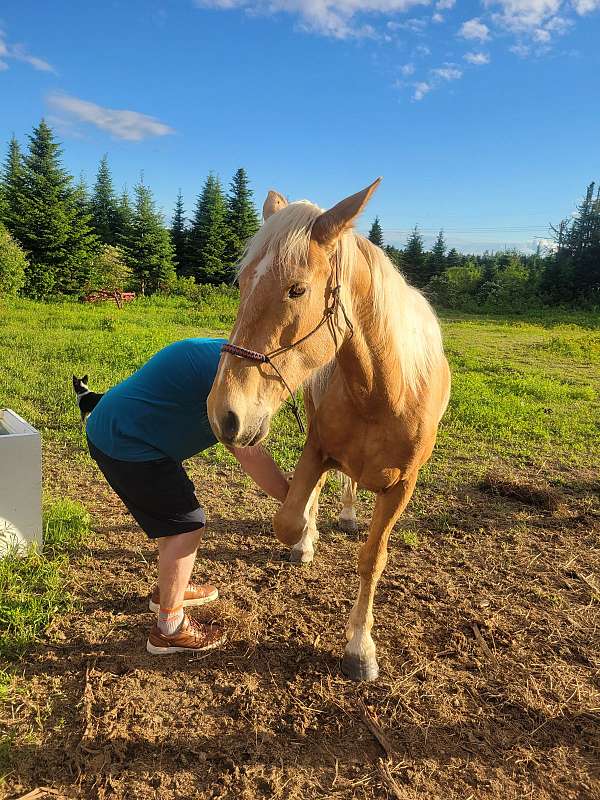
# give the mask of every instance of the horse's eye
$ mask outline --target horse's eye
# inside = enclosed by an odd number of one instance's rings
[[[306,291],[306,287],[300,285],[294,284],[296,285],[292,285],[288,291],[288,296],[291,298],[297,298],[303,295]]]

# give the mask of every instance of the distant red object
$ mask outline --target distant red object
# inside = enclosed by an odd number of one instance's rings
[[[116,290],[114,291],[98,290],[89,293],[81,298],[84,303],[93,303],[113,300],[120,309],[125,302],[130,302],[136,298],[136,292],[123,292]]]

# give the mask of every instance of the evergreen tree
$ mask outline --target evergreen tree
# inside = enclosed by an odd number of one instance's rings
[[[61,151],[49,127],[43,119],[30,136],[29,150],[24,160],[22,177],[19,181],[19,219],[14,221],[14,234],[28,254],[29,266],[26,276],[25,293],[32,297],[41,298],[55,290],[66,291],[77,291],[78,276],[85,272],[94,257],[95,243],[86,215],[81,212],[71,178],[62,168],[60,161]]]
[[[117,202],[114,191],[107,155],[105,153],[100,162],[90,204],[94,230],[100,241],[104,244],[114,244],[116,240],[117,214]]]
[[[176,200],[175,209],[170,230],[172,243],[174,249],[177,273],[179,275],[188,275],[186,259],[187,251],[187,232],[185,214],[182,194],[180,189]]]
[[[125,242],[129,240],[133,223],[134,213],[131,203],[130,197],[127,188],[125,188],[116,203],[115,232],[115,240],[118,246],[123,246]]]
[[[69,234],[66,245],[67,258],[63,267],[56,275],[55,291],[66,294],[80,294],[89,283],[90,277],[100,244],[93,228],[92,216],[89,209],[86,184],[82,176],[67,200],[67,217],[69,221]]]
[[[2,195],[0,210],[0,219],[11,233],[15,235],[21,213],[21,200],[23,169],[23,162],[19,144],[13,134],[9,144],[9,149],[1,175]]]
[[[233,278],[233,267],[238,264],[242,256],[248,240],[255,234],[259,227],[259,218],[252,200],[253,195],[246,172],[243,168],[238,168],[232,180],[226,202],[226,222],[228,230],[228,238],[225,251],[225,259],[229,273],[228,277]]]
[[[385,247],[384,246],[384,242],[382,229],[380,223],[379,217],[377,215],[373,222],[368,235],[368,239],[375,245],[381,248]]]
[[[459,266],[462,264],[462,260],[461,256],[458,251],[454,247],[448,253],[446,259],[446,268],[450,268]]]
[[[201,194],[198,199],[188,238],[188,254],[187,261],[189,270],[197,282],[218,284],[227,280],[230,272],[230,267],[226,260],[226,252],[230,235],[226,221],[226,202],[218,178],[211,173],[206,180]]]
[[[403,267],[403,251],[392,245],[386,245],[384,249],[388,257],[397,268],[402,271]]]
[[[445,255],[446,251],[446,245],[442,231],[441,229],[432,249],[428,262],[428,279],[441,274],[445,271],[446,265],[446,259]]]
[[[419,287],[423,286],[426,281],[425,266],[426,261],[423,246],[423,239],[416,225],[408,239],[403,255],[403,270],[408,281],[413,285]]]
[[[174,254],[168,230],[164,227],[162,215],[156,210],[151,191],[142,180],[134,187],[136,201],[132,224],[124,244],[126,261],[132,271],[134,279],[142,294],[152,294],[169,284],[175,276],[173,258]]]

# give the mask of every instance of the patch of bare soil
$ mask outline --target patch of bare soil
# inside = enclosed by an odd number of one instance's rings
[[[50,454],[46,478],[53,490],[85,499],[96,520],[96,538],[73,566],[71,581],[82,607],[55,625],[44,642],[21,665],[27,690],[3,716],[15,739],[11,772],[2,796],[13,799],[42,786],[50,791],[35,796],[75,798],[250,800],[269,797],[293,800],[362,798],[494,800],[590,800],[600,797],[600,507],[595,484],[582,476],[562,476],[561,502],[551,509],[513,493],[484,490],[472,481],[459,494],[421,489],[409,527],[419,532],[420,546],[410,549],[396,535],[377,596],[375,636],[382,675],[375,684],[353,684],[342,677],[339,666],[344,644],[344,626],[356,594],[356,556],[365,530],[352,539],[336,530],[334,498],[325,498],[321,515],[321,538],[313,565],[295,568],[269,530],[273,504],[245,484],[238,472],[195,463],[192,472],[211,521],[194,577],[217,583],[222,599],[203,613],[225,621],[231,635],[225,647],[198,658],[147,655],[144,642],[152,620],[146,598],[155,578],[156,554],[96,474],[72,474],[63,486]]]

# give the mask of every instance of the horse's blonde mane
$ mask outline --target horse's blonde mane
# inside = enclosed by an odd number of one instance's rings
[[[349,293],[349,279],[361,254],[370,270],[372,300],[381,343],[397,360],[403,381],[415,392],[443,357],[443,349],[440,328],[433,310],[421,292],[408,284],[383,251],[351,229],[339,238],[336,254],[342,291],[342,300],[346,308],[352,308],[352,299]],[[307,262],[312,226],[323,210],[309,201],[301,200],[290,204],[271,216],[261,227],[249,243],[239,266],[239,273],[266,256],[271,256],[279,269],[285,273],[286,269]]]

